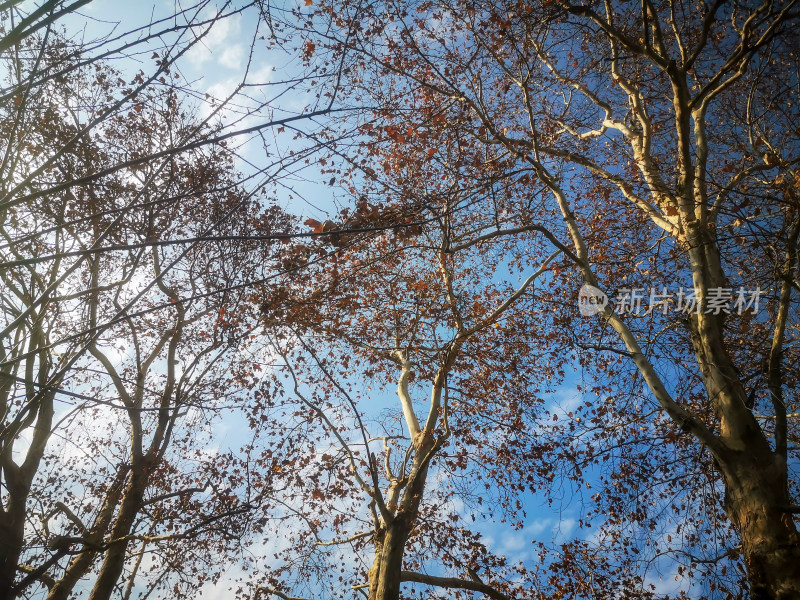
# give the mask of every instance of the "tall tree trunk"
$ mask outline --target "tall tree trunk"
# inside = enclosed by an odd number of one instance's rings
[[[708,314],[703,309],[692,318],[692,338],[706,389],[719,423],[719,435],[725,449],[715,455],[724,479],[726,488],[724,508],[740,536],[746,565],[751,595],[754,600],[786,600],[800,598],[800,538],[789,508],[791,501],[788,490],[785,454],[779,446],[774,452],[748,405],[747,395],[738,371],[725,345],[724,328],[725,314]],[[725,287],[726,281],[716,241],[708,228],[702,225],[688,235],[695,288],[706,295],[711,288]],[[785,411],[785,406],[777,406],[776,411]]]
[[[12,498],[7,508],[0,516],[0,556],[0,600],[10,600],[16,597],[14,587],[20,555],[23,546],[24,528],[24,516],[25,502],[20,508]]]
[[[86,548],[71,560],[62,577],[51,587],[46,600],[67,600],[82,577],[86,575],[94,564],[97,556],[100,552],[100,546],[111,523],[129,473],[129,465],[123,465],[117,471],[113,483],[109,486],[104,503],[87,535]]]
[[[800,537],[789,509],[790,500],[785,481],[782,463],[772,452],[762,453],[746,450],[732,452],[721,466],[726,482],[725,511],[740,534],[752,600],[794,600],[800,598]]]
[[[402,515],[398,515],[395,519],[379,537],[376,543],[376,553],[373,565],[369,573],[369,600],[395,600],[399,598],[402,566],[406,541],[410,532],[407,519]]]
[[[434,450],[443,440],[434,441],[433,436],[426,432],[417,435],[414,462],[408,477],[408,482],[403,492],[399,505],[390,522],[382,521],[380,533],[375,538],[376,553],[373,565],[368,574],[369,584],[369,600],[398,600],[400,591],[401,577],[405,547],[409,536],[419,514],[419,507],[422,499],[427,478],[429,462]]]
[[[7,445],[3,450],[6,455],[0,457],[7,499],[5,508],[0,506],[0,564],[0,599],[17,597],[15,583],[21,554],[24,547],[25,539],[24,535],[28,502],[33,480],[43,456],[45,447],[52,428],[54,392],[36,394],[29,401],[38,406],[31,444],[21,465],[15,465],[12,456],[13,445]],[[39,367],[42,371],[37,376],[41,382],[49,373],[50,364],[40,353],[37,357],[41,362]],[[34,335],[30,347],[35,347],[46,339],[38,330]],[[33,378],[31,367],[29,365],[28,377]]]
[[[112,594],[123,570],[129,541],[125,537],[129,535],[134,522],[141,508],[143,496],[149,480],[149,470],[145,468],[132,469],[129,483],[122,498],[122,503],[110,535],[110,544],[94,586],[88,600],[108,600]]]

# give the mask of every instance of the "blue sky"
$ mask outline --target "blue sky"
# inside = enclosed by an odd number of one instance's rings
[[[196,98],[198,114],[206,115],[211,109],[204,95],[220,100],[230,96],[242,81],[242,68],[249,54],[256,21],[253,15],[237,15],[216,24],[203,41],[183,57],[179,64],[180,74],[201,94]],[[248,97],[240,97],[233,103],[237,106],[223,115],[224,120],[245,127],[264,119],[303,112],[308,105],[308,97],[279,83],[302,72],[302,65],[286,53],[257,48],[248,80]],[[529,520],[520,532],[499,523],[475,521],[492,552],[525,561],[531,556],[531,540],[561,542],[574,535],[582,535],[588,539],[596,535],[593,529],[580,533],[576,527],[582,511],[579,500],[567,494],[563,505],[549,506],[542,495],[531,495],[524,501]],[[67,25],[77,31],[85,26],[87,39],[114,29],[117,21],[121,30],[148,23],[152,17],[170,14],[175,10],[176,2],[124,2],[120,0],[96,0],[83,10],[88,20],[78,15]],[[288,210],[304,218],[308,215],[322,221],[336,206],[336,190],[323,183],[317,167],[312,162],[278,188],[277,201]],[[269,144],[265,150],[260,139],[251,140],[240,147],[241,169],[246,173],[265,159],[265,152],[280,155],[302,147],[302,141],[293,141],[290,131],[281,134],[267,130],[265,139]],[[576,387],[578,377],[569,378],[547,404],[548,410],[564,416],[583,401]],[[242,439],[243,423],[232,417],[222,421],[215,431],[216,440],[220,445],[233,444]],[[378,401],[371,405],[376,414],[384,408],[399,408],[393,387],[373,392]],[[675,587],[674,573],[667,573],[660,581],[654,573],[652,580],[663,593]],[[228,598],[225,581],[203,593],[204,598]],[[250,111],[262,102],[268,102],[267,108],[255,114]],[[141,55],[145,64],[149,59],[150,51]]]

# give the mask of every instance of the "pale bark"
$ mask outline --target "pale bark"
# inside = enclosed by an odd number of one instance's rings
[[[413,365],[407,352],[398,350],[388,357],[397,364],[401,372],[398,387],[398,394],[406,423],[413,436],[411,442],[412,457],[410,467],[401,473],[394,474],[386,468],[390,482],[386,502],[382,493],[375,487],[373,499],[387,508],[376,521],[373,542],[375,553],[372,567],[368,573],[368,600],[398,600],[402,581],[410,581],[439,585],[439,581],[418,579],[423,576],[402,571],[404,555],[409,536],[419,515],[431,460],[439,449],[445,445],[450,434],[446,393],[447,377],[460,353],[463,345],[471,336],[493,325],[521,298],[538,277],[545,272],[549,263],[567,248],[563,248],[546,258],[540,267],[525,279],[517,289],[479,321],[467,326],[459,308],[459,301],[452,270],[447,253],[443,249],[439,255],[439,269],[447,296],[449,307],[456,325],[456,333],[450,343],[444,345],[437,371],[432,382],[427,416],[420,427],[408,386],[409,376]],[[488,585],[470,582],[460,586],[453,585],[456,579],[444,578],[449,587],[494,592],[489,594],[491,598],[506,598]],[[470,243],[476,244],[486,238],[479,237]],[[450,248],[449,240],[446,236],[443,245]],[[441,426],[443,434],[435,433]]]
[[[766,4],[752,13],[741,29],[741,42],[712,79],[693,95],[686,80],[689,66],[696,60],[706,42],[719,3],[709,11],[699,43],[681,67],[668,57],[663,44],[648,45],[629,37],[615,26],[613,3],[605,2],[605,17],[586,7],[562,3],[569,12],[596,23],[607,37],[611,55],[611,71],[616,83],[626,92],[641,131],[636,131],[614,121],[610,106],[561,73],[540,50],[539,57],[563,84],[570,85],[597,105],[605,114],[600,130],[582,133],[565,129],[580,140],[597,136],[607,128],[617,129],[630,144],[634,162],[654,202],[648,202],[626,191],[624,179],[606,172],[589,157],[556,148],[538,148],[535,129],[528,160],[556,198],[574,248],[574,259],[586,283],[599,287],[591,265],[589,251],[569,203],[558,182],[547,171],[539,156],[539,151],[573,162],[623,189],[623,194],[686,250],[696,297],[705,298],[711,288],[724,288],[727,282],[712,222],[720,207],[710,205],[706,186],[709,151],[704,113],[712,100],[744,75],[754,50],[772,36],[796,3],[790,1],[758,36],[752,31],[757,13],[763,15]],[[726,486],[725,509],[740,535],[753,599],[784,599],[800,597],[800,537],[787,507],[791,504],[787,484],[785,436],[786,414],[780,379],[780,356],[796,261],[796,227],[790,238],[775,328],[768,375],[776,422],[775,451],[748,406],[739,370],[726,350],[723,327],[725,314],[706,314],[703,307],[690,321],[695,356],[719,430],[715,432],[671,397],[635,337],[620,316],[607,307],[603,315],[619,335],[644,380],[665,412],[683,429],[693,434],[713,454]],[[619,53],[643,56],[668,76],[673,93],[676,188],[669,191],[649,151],[650,121],[637,86],[619,75]],[[731,186],[764,167],[755,167],[746,174],[734,176]],[[659,18],[652,10],[648,12],[651,26],[657,27]],[[682,42],[679,49],[686,58],[688,51]],[[512,148],[515,141],[500,138]]]
[[[755,600],[792,600],[800,597],[800,539],[789,509],[789,497],[785,483],[784,462],[770,450],[760,453],[750,448],[742,451],[728,452],[721,468],[726,482],[725,509],[741,537],[743,554],[747,566],[751,597]]]

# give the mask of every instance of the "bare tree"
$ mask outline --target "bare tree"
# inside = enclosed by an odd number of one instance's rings
[[[52,599],[70,597],[93,575],[91,598],[109,598],[124,581],[130,598],[138,576],[153,589],[171,583],[188,595],[219,572],[209,568],[214,553],[237,543],[236,532],[263,493],[233,476],[241,456],[200,457],[191,442],[227,406],[240,404],[254,373],[252,331],[257,323],[251,289],[275,274],[275,241],[292,232],[292,222],[265,191],[307,153],[300,147],[243,175],[236,169],[239,140],[328,111],[329,106],[275,119],[273,98],[243,103],[240,92],[251,82],[247,63],[235,93],[201,114],[175,64],[220,21],[250,10],[258,20],[263,13],[258,3],[212,5],[203,1],[140,28],[74,44],[61,33],[59,23],[85,3],[48,2],[26,14],[15,2],[3,5],[5,83],[0,95],[2,131],[2,331],[0,466],[2,484],[0,598],[37,593],[43,583]],[[108,60],[135,57],[146,49],[152,69],[128,73],[110,67]],[[251,61],[261,39],[257,28],[251,46]]]
[[[709,594],[722,587],[734,594],[739,583],[734,570],[741,560],[753,598],[791,598],[798,594],[797,480],[794,468],[797,324],[797,119],[796,3],[614,3],[556,3],[391,2],[375,4],[324,2],[297,12],[310,23],[320,23],[315,52],[346,57],[347,102],[370,107],[356,124],[363,137],[357,150],[333,145],[331,173],[351,178],[353,195],[375,193],[393,214],[414,214],[419,199],[482,182],[486,193],[458,209],[470,215],[454,234],[494,249],[497,262],[523,266],[551,251],[562,253],[547,275],[548,289],[535,308],[546,326],[520,330],[530,344],[566,349],[587,373],[587,402],[553,440],[561,449],[550,476],[565,463],[576,469],[597,467],[611,458],[593,501],[611,539],[630,541],[613,547],[611,557],[621,562],[633,555],[630,527],[644,532],[635,561],[643,571],[661,555],[672,555],[683,573],[707,573]],[[575,297],[582,286],[601,306],[594,320],[579,316]],[[661,528],[656,516],[666,511],[681,534],[655,540],[646,532]],[[579,571],[584,552],[551,567],[566,579]],[[618,303],[604,305],[601,289]]]

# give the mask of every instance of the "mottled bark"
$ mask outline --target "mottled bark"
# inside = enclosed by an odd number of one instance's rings
[[[719,424],[718,436],[724,449],[712,449],[721,472],[726,490],[724,508],[740,536],[752,598],[759,600],[783,600],[800,597],[800,536],[788,508],[791,503],[787,483],[787,466],[781,442],[777,439],[774,451],[747,404],[747,396],[738,371],[725,346],[723,325],[725,314],[714,315],[700,311],[691,321],[693,344],[707,392]],[[721,264],[718,248],[709,229],[699,227],[687,236],[695,287],[705,295],[708,289],[725,286],[726,279]],[[775,406],[777,421],[785,420],[785,406],[780,403]]]
[[[755,600],[787,600],[800,598],[800,538],[789,510],[789,499],[781,462],[773,453],[758,454],[748,450],[732,453],[722,468],[726,485],[725,509],[741,537],[743,555],[747,566],[751,597]]]
[[[442,440],[435,442],[432,436],[422,433],[417,438],[414,463],[408,477],[408,484],[404,490],[400,504],[389,523],[382,521],[380,532],[376,537],[375,544],[376,551],[373,565],[369,572],[369,600],[395,600],[399,598],[404,552],[408,538],[419,513],[419,508],[423,495],[428,473],[428,464],[433,452]]]
[[[408,537],[409,529],[405,518],[396,519],[376,540],[376,552],[373,566],[369,572],[369,600],[393,600],[399,597],[401,578],[402,564],[406,542]]]

